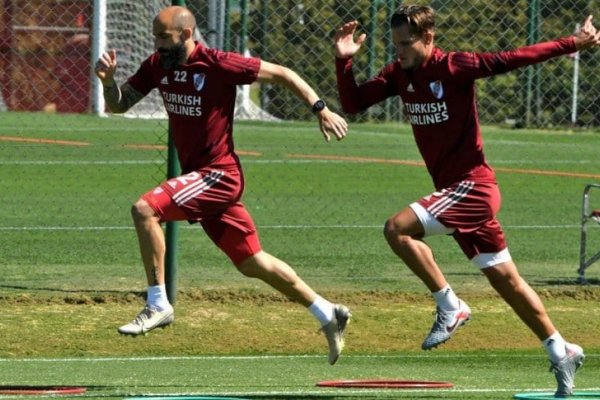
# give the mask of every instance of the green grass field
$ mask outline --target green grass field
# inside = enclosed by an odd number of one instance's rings
[[[246,175],[245,203],[255,219],[265,250],[289,262],[307,282],[330,299],[348,304],[354,312],[346,352],[335,368],[326,365],[324,340],[317,332],[316,322],[301,308],[288,302],[260,282],[243,278],[197,226],[179,224],[177,320],[173,327],[135,339],[118,337],[115,328],[133,317],[142,305],[144,278],[128,208],[141,194],[157,185],[165,176],[164,122],[42,114],[2,113],[0,128],[0,187],[3,193],[0,211],[0,304],[4,313],[0,325],[0,385],[74,385],[88,387],[85,398],[118,398],[156,394],[222,396],[262,399],[414,398],[419,399],[510,399],[517,391],[553,391],[554,381],[539,343],[488,286],[481,274],[469,264],[450,237],[428,239],[453,288],[470,303],[475,318],[443,347],[427,354],[417,350],[432,321],[433,302],[421,283],[393,256],[381,234],[384,219],[433,189],[407,126],[392,124],[352,124],[349,136],[342,142],[324,143],[315,123],[237,123],[235,137]],[[600,264],[588,268],[589,286],[576,285],[582,191],[586,183],[600,182],[600,133],[589,132],[513,130],[485,127],[484,140],[488,160],[496,169],[503,196],[501,218],[512,254],[523,275],[541,295],[563,336],[584,346],[588,358],[577,378],[577,390],[586,393],[600,392]],[[427,390],[330,389],[314,387],[321,380],[372,378],[453,382],[453,389]],[[600,251],[600,225],[589,225],[589,252]],[[592,207],[600,209],[600,190],[591,192]]]

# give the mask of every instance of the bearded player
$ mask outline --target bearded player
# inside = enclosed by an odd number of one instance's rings
[[[133,321],[119,328],[121,334],[138,335],[174,322],[174,311],[166,295],[164,269],[165,243],[161,222],[186,220],[199,222],[212,241],[227,255],[242,274],[262,280],[294,301],[304,305],[319,320],[329,345],[329,364],[336,363],[344,344],[344,331],[351,314],[345,306],[332,303],[318,295],[295,272],[289,265],[262,250],[253,220],[240,200],[244,189],[244,181],[241,166],[233,144],[233,118],[237,85],[249,84],[255,81],[277,84],[291,91],[315,113],[326,141],[333,134],[339,141],[346,136],[347,125],[344,119],[331,111],[306,82],[290,69],[252,57],[246,58],[239,54],[206,48],[192,39],[196,24],[193,16],[186,8],[174,6],[161,10],[152,23],[156,52],[143,62],[136,73],[120,86],[113,80],[117,65],[117,56],[114,50],[103,54],[96,64],[95,72],[102,82],[106,104],[113,113],[124,113],[155,88],[161,93],[169,119],[170,128],[182,170],[182,176],[171,179],[142,195],[132,208],[132,216],[136,229],[148,284],[146,305]]]

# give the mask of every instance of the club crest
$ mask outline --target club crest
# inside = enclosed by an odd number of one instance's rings
[[[439,80],[428,83],[433,95],[438,99],[441,99],[444,95],[444,90],[442,84],[443,83]]]
[[[194,86],[197,91],[201,91],[205,83],[205,81],[206,75],[203,73],[197,73],[193,75],[193,80]]]

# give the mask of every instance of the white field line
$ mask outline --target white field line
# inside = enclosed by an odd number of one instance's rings
[[[546,393],[549,395],[553,395],[555,388],[548,387],[546,388],[485,388],[463,389],[456,388],[438,389],[402,389],[398,392],[397,389],[358,389],[336,388],[327,388],[308,390],[268,391],[219,392],[218,396],[284,396],[288,395],[310,396],[329,395],[333,394],[340,395],[344,394],[349,395],[369,394],[374,395],[379,395],[384,398],[391,396],[396,393],[428,393],[432,390],[436,393],[440,392],[449,393],[519,393],[527,392]],[[182,392],[180,393],[169,393],[168,396],[215,396],[215,393],[210,394],[206,392]],[[584,390],[574,390],[577,392],[587,392],[597,394],[598,388],[587,388]],[[145,393],[140,397],[157,396],[165,396],[165,393]],[[595,396],[593,397],[585,396],[585,398],[591,400],[600,398]]]
[[[334,395],[342,397],[346,396],[355,397],[362,395],[368,395],[383,399],[390,398],[394,398],[395,393],[394,389],[361,389],[355,390],[341,389],[322,391],[315,390],[266,391],[230,392],[200,392],[162,393],[130,393],[118,391],[118,394],[108,396],[104,394],[100,395],[96,395],[93,393],[78,395],[74,396],[77,398],[96,397],[122,397],[136,399],[151,399],[155,398],[166,399],[172,397],[176,398],[195,397],[207,398],[217,396],[215,399],[226,397],[259,396],[272,397],[279,396],[283,397],[290,396],[329,396]],[[548,397],[553,394],[553,388],[538,389],[526,388],[513,388],[511,389],[433,389],[436,392],[443,392],[447,394],[470,393],[520,393],[529,392],[539,394],[546,394]],[[422,394],[427,390],[433,390],[431,389],[416,389],[410,390],[404,389],[400,389],[402,394],[418,393]],[[586,395],[577,398],[583,398],[591,400],[600,399],[600,397],[596,397],[598,389],[589,389],[587,392],[595,394],[594,396]],[[52,398],[56,399],[58,395],[36,395],[35,398]],[[8,395],[0,395],[0,399],[14,399],[20,396]],[[576,390],[576,392],[587,393],[584,391]]]
[[[134,226],[21,226],[23,227],[16,226],[0,227],[0,231],[108,231],[133,230]],[[316,229],[381,229],[383,224],[379,225],[262,225],[257,227],[260,229],[287,229],[291,230]],[[579,229],[581,225],[503,225],[503,229],[537,230],[560,229]],[[195,227],[185,224],[179,226],[184,229],[196,229]]]
[[[112,362],[137,362],[160,361],[209,361],[213,360],[220,361],[259,360],[269,361],[277,359],[319,359],[323,357],[322,355],[313,355],[305,354],[303,355],[267,355],[245,356],[228,355],[220,356],[159,356],[137,357],[90,357],[42,358],[0,358],[0,363],[32,363],[41,362],[54,363],[87,362],[91,363]],[[425,354],[403,355],[345,355],[343,359],[422,359],[426,358],[439,359],[477,359],[484,358],[488,359],[499,358],[538,358],[542,360],[546,360],[548,356],[540,350],[540,354],[506,354],[492,353],[470,354],[447,354],[433,355]],[[600,357],[600,354],[590,353],[586,353],[586,359]]]
[[[398,389],[365,389],[326,388],[309,390],[266,391],[210,392],[199,392],[161,393],[144,393],[136,397],[136,393],[121,393],[120,395],[136,398],[149,398],[156,397],[161,399],[176,396],[186,397],[197,396],[201,397],[206,396],[233,396],[237,397],[242,396],[279,396],[283,397],[292,395],[297,396],[327,396],[336,395],[342,397],[345,395],[368,395],[375,396],[382,399],[391,398],[396,394],[417,393],[431,393],[432,390],[436,393],[441,392],[447,394],[466,393],[520,393],[529,392],[539,394],[553,395],[555,388],[503,388],[460,389],[454,388],[446,389]],[[594,396],[584,395],[586,399],[592,400],[600,398],[595,396],[599,388],[587,388],[584,390],[575,390],[577,392],[594,394]],[[52,397],[48,395],[43,397],[47,398]],[[93,392],[89,396],[94,397]],[[7,396],[2,398],[11,398]]]
[[[43,362],[54,363],[87,362],[91,363],[108,362],[133,362],[166,361],[213,360],[221,361],[236,360],[263,360],[267,361],[275,359],[321,358],[321,355],[299,355],[291,356],[277,355],[269,356],[262,355],[260,356],[191,356],[177,357],[173,356],[159,357],[115,357],[93,358],[36,358],[14,359],[0,358],[0,363],[39,363]],[[310,390],[257,391],[203,392],[191,392],[169,393],[168,396],[205,396],[209,395],[230,396],[284,396],[294,395],[315,396],[327,394],[335,394],[358,395],[363,394],[380,395],[383,399],[395,393],[395,389],[359,389],[337,388],[322,388]],[[346,355],[344,359],[359,358],[421,359],[426,358],[485,358],[508,357],[521,358],[525,357],[545,359],[545,355],[511,355],[490,353],[478,355],[450,354],[442,355],[401,355],[396,356],[360,355]],[[540,388],[465,388],[435,389],[435,392],[454,393],[504,393],[541,392],[553,393],[554,387]],[[402,389],[400,393],[423,393],[423,389]],[[600,391],[600,387],[588,388],[577,390],[583,393]],[[165,396],[165,393],[144,393],[143,397],[158,396]],[[56,395],[39,395],[35,398],[54,398]],[[587,354],[588,357],[598,357],[600,354]],[[9,398],[14,398],[14,396],[0,396],[0,399]],[[132,393],[126,396],[135,396],[140,394]],[[118,395],[125,395],[120,389]],[[93,393],[88,394],[93,397]]]
[[[162,357],[116,357],[94,358],[52,358],[0,359],[0,363],[38,363],[42,362],[57,363],[84,362],[94,363],[103,362],[133,362],[166,361],[213,360],[221,361],[236,360],[263,360],[267,361],[275,359],[321,358],[321,355],[310,355],[282,356],[277,355],[269,356],[192,356],[176,357],[172,356]],[[174,393],[168,393],[168,396],[286,396],[292,395],[311,396],[339,394],[352,395],[368,394],[373,395],[378,395],[385,398],[396,393],[396,389],[375,389],[327,388],[320,388],[308,390],[302,389],[256,391],[230,391],[226,392],[218,391],[207,393],[206,391],[198,392],[189,391]],[[516,355],[496,354],[468,355],[460,354],[448,355],[401,355],[396,356],[360,355],[354,356],[348,355],[343,358],[384,358],[399,359],[446,358],[485,358],[508,357],[521,358],[525,357],[545,359],[545,355]],[[553,393],[554,387],[537,388],[527,387],[528,388],[520,387],[516,388],[464,388],[435,389],[435,393],[512,393],[535,392]],[[600,391],[600,387],[579,389],[578,392],[585,393],[594,393]],[[423,393],[424,389],[402,389],[400,393]],[[149,393],[144,392],[143,397],[154,396],[158,397],[167,395],[163,393]],[[118,395],[140,396],[140,393],[125,393],[121,388]],[[55,398],[55,395],[39,395],[35,398]],[[598,357],[600,354],[588,354],[587,357]],[[13,398],[15,396],[0,396],[0,399]],[[93,397],[95,393],[88,393]]]
[[[139,165],[156,164],[165,164],[167,160],[161,159],[155,160],[121,160],[123,161],[115,160],[40,160],[24,161],[20,160],[10,161],[12,160],[4,161],[0,161],[0,165],[117,165],[134,165],[141,164]]]

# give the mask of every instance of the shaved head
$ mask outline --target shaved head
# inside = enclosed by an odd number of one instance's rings
[[[174,30],[181,31],[185,29],[191,29],[192,33],[196,27],[196,23],[195,18],[191,12],[187,8],[179,6],[170,6],[162,9],[156,17],[154,23],[160,25],[168,30]]]

